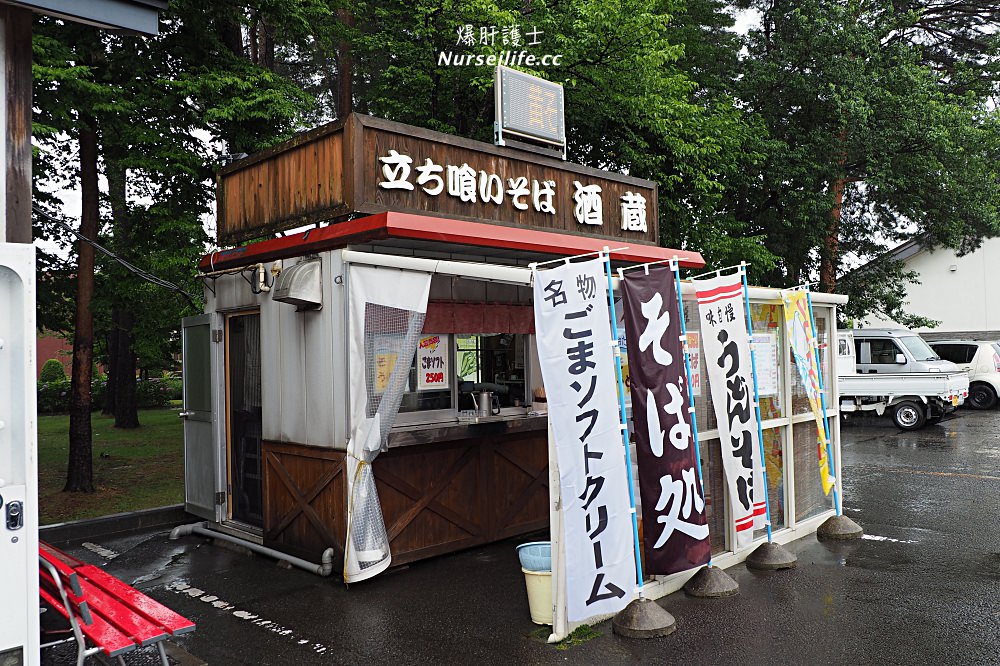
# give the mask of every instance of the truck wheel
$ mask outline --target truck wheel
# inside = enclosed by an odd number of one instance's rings
[[[924,426],[926,420],[924,412],[923,406],[913,401],[905,401],[898,404],[894,409],[892,416],[893,421],[896,426],[902,430],[907,431],[915,430]]]
[[[989,385],[983,384],[974,384],[969,391],[968,402],[971,407],[978,410],[992,409],[997,403],[997,395]]]

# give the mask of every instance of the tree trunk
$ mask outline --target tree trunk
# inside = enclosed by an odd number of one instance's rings
[[[93,318],[90,306],[94,291],[94,248],[82,240],[78,244],[77,284],[70,407],[69,458],[65,491],[94,492],[93,473],[91,413],[91,387],[93,360]],[[99,201],[97,150],[97,135],[93,119],[81,117],[79,136],[80,149],[82,210],[80,233],[87,238],[95,241],[98,235]]]
[[[112,330],[116,343],[109,354],[114,372],[108,383],[108,391],[114,393],[113,411],[116,428],[130,429],[139,427],[136,379],[136,356],[133,349],[134,341],[133,332],[135,317],[131,310],[126,288],[125,294],[117,293],[112,310]],[[109,199],[113,222],[114,246],[117,254],[127,260],[131,258],[132,236],[132,226],[127,203],[127,176],[125,168],[116,157],[107,157],[106,164]]]
[[[833,182],[831,188],[834,200],[827,226],[821,253],[821,260],[819,285],[820,291],[831,293],[835,290],[837,282],[837,271],[839,264],[839,229],[844,195],[847,179],[839,175]]]

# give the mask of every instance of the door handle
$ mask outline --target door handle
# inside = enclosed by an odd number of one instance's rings
[[[194,411],[181,411],[177,414],[179,418],[187,418],[196,414],[195,413]]]

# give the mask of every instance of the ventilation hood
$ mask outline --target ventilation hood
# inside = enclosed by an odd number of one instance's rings
[[[272,291],[272,299],[276,301],[295,305],[297,311],[310,310],[316,310],[322,308],[322,284],[321,261],[318,257],[298,262],[292,266],[281,271],[277,277],[275,285]]]

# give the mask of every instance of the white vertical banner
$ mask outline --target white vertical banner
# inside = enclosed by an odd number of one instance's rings
[[[596,259],[533,272],[537,348],[558,464],[564,540],[567,618],[570,623],[619,612],[633,598],[636,587],[633,537],[623,441],[619,416],[616,379],[603,259]]]
[[[730,512],[735,523],[737,538],[736,549],[752,543],[754,530],[765,527],[766,504],[757,415],[754,403],[753,372],[742,281],[740,273],[704,280],[694,280],[699,308],[701,334],[704,351],[703,362],[706,368],[714,411],[717,418],[723,466],[728,489]]]

